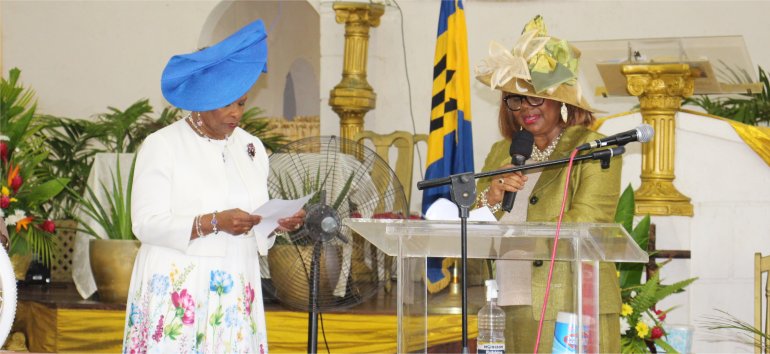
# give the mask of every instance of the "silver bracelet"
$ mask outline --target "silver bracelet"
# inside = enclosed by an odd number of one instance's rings
[[[204,236],[202,232],[201,224],[200,219],[201,219],[201,215],[197,215],[194,220],[196,231],[198,238],[203,238]]]
[[[212,218],[210,223],[211,223],[213,231],[214,234],[218,234],[219,230],[217,226],[218,224],[218,222],[216,218],[217,211],[214,211],[212,214]]]
[[[488,202],[487,198],[487,194],[490,188],[491,187],[488,187],[485,189],[478,195],[477,200],[477,205],[479,205],[479,207],[484,207],[484,206],[488,207],[493,214],[496,213],[501,210],[502,205],[502,201],[499,202],[493,205],[489,205]]]

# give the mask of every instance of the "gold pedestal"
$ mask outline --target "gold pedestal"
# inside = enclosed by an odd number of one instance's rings
[[[682,99],[693,95],[694,83],[688,64],[659,64],[657,65],[624,65],[621,70],[627,79],[627,89],[630,94],[639,98],[643,121],[654,128],[655,134],[651,142],[643,145],[641,185],[635,192],[635,214],[693,216],[693,208],[690,199],[678,191],[674,185],[675,129],[675,114],[681,106]]]
[[[332,108],[340,117],[340,135],[344,138],[351,139],[363,129],[363,117],[367,112],[375,107],[376,95],[367,81],[366,70],[368,51],[369,28],[378,26],[381,17],[384,12],[384,6],[379,4],[355,3],[336,2],[333,6],[336,14],[336,23],[345,23],[345,43],[342,81],[331,90],[329,103]]]

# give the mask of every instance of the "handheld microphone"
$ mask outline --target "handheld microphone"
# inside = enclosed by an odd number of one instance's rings
[[[609,145],[624,145],[629,142],[638,141],[642,143],[646,143],[652,139],[654,135],[654,131],[653,127],[647,124],[641,124],[635,129],[620,133],[601,139],[586,143],[577,147],[578,151],[588,150]]]
[[[512,141],[509,150],[511,157],[511,164],[518,166],[523,165],[527,159],[529,159],[532,153],[534,138],[530,131],[522,130],[517,132],[516,136]],[[508,212],[510,212],[514,203],[516,192],[505,191],[502,203],[502,209]]]

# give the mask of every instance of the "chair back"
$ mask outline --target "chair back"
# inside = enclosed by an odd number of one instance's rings
[[[353,140],[364,145],[366,140],[371,141],[375,151],[378,155],[394,169],[396,175],[403,187],[408,205],[411,201],[411,193],[413,177],[414,155],[416,144],[422,141],[427,143],[427,134],[414,134],[404,131],[397,131],[387,134],[380,134],[370,131],[361,131],[354,136]],[[390,152],[391,148],[395,148],[397,152],[395,164],[390,162]]]
[[[755,334],[755,353],[768,353],[768,342],[767,338],[770,337],[770,328],[768,328],[768,319],[770,319],[770,278],[767,277],[770,272],[770,255],[763,257],[761,253],[756,252],[754,258],[754,327],[765,335]]]

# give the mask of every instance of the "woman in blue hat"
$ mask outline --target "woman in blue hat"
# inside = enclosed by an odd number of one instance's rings
[[[132,209],[133,230],[142,244],[136,258],[130,286],[124,340],[124,352],[267,352],[267,339],[262,298],[259,256],[265,254],[275,238],[253,232],[252,227],[260,222],[262,217],[248,213],[267,201],[268,157],[260,140],[238,127],[244,111],[248,91],[265,69],[267,55],[266,34],[262,20],[257,20],[217,44],[197,52],[171,57],[160,80],[164,97],[175,106],[191,112],[185,118],[148,136],[138,153],[133,184]],[[303,211],[281,221],[279,230],[297,229],[302,223]]]

